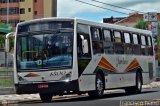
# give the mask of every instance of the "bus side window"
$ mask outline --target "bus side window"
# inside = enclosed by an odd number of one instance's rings
[[[115,44],[114,42],[115,53],[118,54],[124,54],[124,45],[122,39],[122,35],[120,31],[114,31],[114,38]]]
[[[91,33],[92,41],[98,41],[102,40],[101,28],[100,30],[100,28],[92,27],[91,28]]]
[[[131,38],[130,33],[125,32],[124,34],[125,46],[125,53],[128,54],[132,54],[132,49]]]
[[[139,35],[137,34],[132,34],[133,40],[133,54],[138,55],[142,54],[141,53],[140,46]]]
[[[103,53],[103,44],[102,37],[102,33],[100,28],[92,27],[91,28],[91,32],[92,42],[93,50],[93,54],[102,53]]]
[[[112,34],[111,30],[105,30],[107,29],[103,30],[104,40],[104,52],[107,54],[113,54],[114,47],[113,44],[112,40],[113,42],[112,38]]]
[[[141,54],[144,55],[148,55],[148,51],[146,38],[144,35],[141,35]]]

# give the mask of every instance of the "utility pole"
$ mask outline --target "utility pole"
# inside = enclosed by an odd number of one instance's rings
[[[9,0],[7,0],[7,25],[9,22]]]
[[[9,24],[9,9],[10,11],[9,4],[9,0],[7,0],[7,24]],[[8,67],[8,63],[7,65],[8,61],[7,57],[7,53],[6,48],[4,52],[5,52],[5,67]],[[6,45],[5,44],[5,46],[6,46]]]
[[[52,17],[57,17],[57,0],[52,0],[52,5],[51,3],[52,7]]]

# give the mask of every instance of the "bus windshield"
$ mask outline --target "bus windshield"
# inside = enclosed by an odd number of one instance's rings
[[[28,32],[18,35],[17,36],[17,65],[19,70],[38,69],[57,68],[68,68],[72,66],[73,50],[73,30],[62,30],[62,29],[57,32],[51,31],[41,31],[34,33]]]

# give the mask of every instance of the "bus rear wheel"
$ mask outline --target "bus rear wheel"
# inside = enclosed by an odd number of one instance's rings
[[[136,77],[136,81],[135,92],[137,93],[141,93],[142,89],[142,74],[139,72],[138,72]]]
[[[97,74],[96,77],[96,90],[92,91],[89,91],[88,94],[90,97],[95,98],[99,98],[103,96],[104,92],[104,83],[101,75],[99,74]]]
[[[39,94],[42,101],[43,102],[51,102],[52,100],[52,98],[53,94],[51,94],[47,93],[49,94],[41,93]]]

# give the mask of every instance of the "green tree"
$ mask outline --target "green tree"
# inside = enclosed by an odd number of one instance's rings
[[[1,27],[0,34],[0,49],[4,49],[5,47],[5,42],[6,34],[13,31],[13,29],[9,30],[5,30],[4,28],[8,29],[6,28],[11,27],[11,25],[2,23],[0,21],[0,29]],[[12,50],[13,48],[14,42],[14,38],[13,40],[12,38],[10,44]]]
[[[146,30],[147,22],[144,22],[142,18],[141,21],[140,19],[134,27],[139,29],[143,29]],[[158,33],[158,35],[155,39],[155,43],[160,43],[160,33]],[[160,25],[158,25],[158,32],[160,32]]]
[[[14,50],[14,37],[12,38],[10,38],[10,43],[9,41],[10,45],[10,52],[13,52]]]
[[[0,49],[3,49],[5,45],[5,35],[4,34],[0,34]]]
[[[142,29],[144,29],[145,31],[147,23],[143,21],[143,19],[142,19],[140,20],[139,20],[135,26],[135,28]]]

